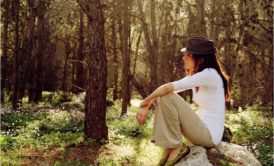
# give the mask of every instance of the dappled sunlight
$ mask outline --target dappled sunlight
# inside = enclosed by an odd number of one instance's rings
[[[130,101],[131,105],[135,107],[139,107],[141,102],[143,101],[139,99],[131,99]]]
[[[138,156],[139,156],[137,160],[138,162],[139,163],[143,165],[157,165],[158,161],[160,160],[161,156],[162,149],[156,146],[152,143],[151,144],[150,139],[142,139],[139,144],[136,144],[137,148]]]

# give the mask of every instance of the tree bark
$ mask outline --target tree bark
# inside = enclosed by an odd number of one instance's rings
[[[123,35],[122,41],[123,49],[122,55],[123,53],[123,60],[122,79],[122,109],[120,117],[123,117],[127,112],[127,105],[128,105],[130,101],[130,97],[129,93],[130,89],[130,51],[129,45],[130,29],[129,7],[130,0],[123,0],[123,27],[122,31]]]
[[[104,34],[104,21],[102,9],[102,5],[100,0],[89,0],[91,1],[83,0],[77,0],[78,3],[85,12],[87,14],[89,23],[88,27],[89,33],[89,39],[88,39],[90,50],[88,57],[88,61],[89,69],[88,68],[89,76],[88,80],[87,93],[85,99],[85,113],[84,132],[84,136],[85,140],[89,139],[93,139],[97,141],[104,139],[104,140],[108,140],[108,131],[106,123],[106,104],[107,82],[107,62],[105,45]]]
[[[84,51],[83,53],[84,47],[84,32],[83,34],[84,28],[84,23],[83,21],[84,17],[84,13],[82,9],[80,9],[80,15],[79,22],[80,20],[79,31],[79,36],[78,43],[79,41],[78,54],[78,59],[79,61],[83,61],[84,59]],[[77,63],[76,80],[76,84],[77,86],[82,88],[85,89],[84,84],[84,68],[82,63]],[[76,91],[79,92],[79,90]]]
[[[196,33],[197,35],[207,37],[206,27],[205,16],[205,0],[196,0],[197,8],[197,17],[196,15],[197,20],[195,21],[197,24],[196,29],[197,27],[197,31]]]
[[[141,41],[142,33],[143,33],[142,30],[139,34],[137,41],[136,46],[135,54],[133,67],[132,78],[134,78],[136,71],[137,61],[138,57],[139,53],[138,55],[139,47]]]
[[[116,23],[116,18],[113,16],[111,22],[112,38],[112,46],[113,60],[114,72],[113,70],[114,77],[113,94],[113,101],[116,101],[118,98],[118,79],[119,75],[118,70],[118,61],[117,44]],[[113,11],[113,13],[114,15],[115,11]],[[112,9],[115,10],[115,9],[116,8]]]
[[[139,0],[137,1],[138,5],[138,8],[140,15],[141,22],[142,28],[143,29],[146,43],[146,47],[147,47],[149,55],[150,73],[150,85],[149,92],[153,92],[157,87],[157,70],[158,66],[157,61],[157,53],[155,48],[154,50],[154,44],[159,43],[151,40],[150,33],[148,26],[146,22],[145,15],[142,8],[142,4],[141,0]],[[153,13],[151,15],[155,14],[155,4],[154,6],[152,1],[151,3],[153,12],[152,10],[151,12]]]
[[[1,64],[1,103],[3,100],[4,95],[4,91],[7,87],[6,88],[7,82],[7,78],[8,70],[7,72],[8,63],[7,65],[8,55],[8,38],[9,32],[8,34],[9,22],[10,5],[10,1],[8,0],[7,0],[3,2],[2,6],[4,9],[5,10],[3,14],[3,20],[4,18],[3,25],[3,30],[2,45],[3,50],[2,55],[3,55],[1,59],[2,63]]]
[[[223,8],[223,4],[222,0],[212,0],[211,14],[210,23],[210,38],[212,38],[215,43],[218,44],[219,42],[219,34],[221,21],[223,14],[222,10]]]
[[[169,48],[168,46],[169,44],[168,42],[170,38],[172,31],[172,27],[169,25],[172,24],[168,18],[172,17],[170,11],[169,3],[166,1],[164,1],[163,4],[164,8],[163,15],[163,26],[162,30],[163,30],[162,34],[160,52],[159,65],[161,70],[158,70],[158,74],[161,75],[158,80],[158,83],[161,84],[165,83],[170,79],[166,79],[172,74],[170,73],[168,73],[168,68],[171,54],[168,52]]]
[[[65,61],[63,71],[63,76],[62,85],[62,89],[63,91],[67,91],[68,89],[67,84],[68,68],[68,61],[70,53],[69,39],[65,44]]]
[[[15,78],[13,90],[12,103],[13,108],[16,109],[18,108],[18,105],[20,93],[19,89],[20,83],[20,75],[19,73],[21,69],[20,59],[19,48],[19,42],[20,38],[19,33],[19,24],[20,0],[14,0],[12,6],[13,4],[13,16],[15,21],[14,32],[15,32],[14,37],[14,66]]]
[[[30,14],[29,17],[29,21],[25,28],[24,32],[23,33],[23,42],[22,46],[23,54],[26,58],[27,61],[25,69],[26,69],[25,76],[27,80],[26,85],[28,82],[28,91],[29,101],[34,101],[35,96],[35,69],[36,71],[35,64],[35,55],[33,55],[34,40],[35,30],[35,20],[37,16],[37,7],[32,1],[28,1],[29,10]]]
[[[45,20],[44,15],[45,17],[46,7],[45,1],[40,1],[39,4],[38,9],[39,7],[37,18],[36,42],[35,44],[36,48],[35,53],[36,67],[35,65],[36,70],[35,75],[35,85],[34,96],[33,101],[36,102],[40,101],[42,99],[43,83],[43,63],[46,47]]]

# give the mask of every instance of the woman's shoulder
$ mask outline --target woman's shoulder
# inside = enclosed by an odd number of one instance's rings
[[[216,69],[212,68],[206,68],[200,72],[201,76],[202,74],[204,78],[205,77],[209,79],[213,79],[214,78],[218,79],[220,76]]]
[[[202,74],[209,75],[218,75],[218,71],[217,73],[216,69],[212,68],[207,68],[203,69],[200,73]]]

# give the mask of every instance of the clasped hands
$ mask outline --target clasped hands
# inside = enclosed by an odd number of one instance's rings
[[[138,112],[136,113],[136,117],[137,121],[139,124],[140,125],[144,125],[145,122],[148,114],[149,113],[149,109],[152,104],[156,104],[155,103],[157,99],[156,97],[155,99],[153,99],[149,101],[146,100],[146,99],[140,103],[140,107]]]

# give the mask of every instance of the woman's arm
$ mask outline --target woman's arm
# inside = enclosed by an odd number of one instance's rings
[[[170,81],[170,83],[167,83],[159,87],[153,92],[142,101],[140,105],[141,108],[144,107],[150,106],[157,98],[169,93],[173,91],[173,85]]]

